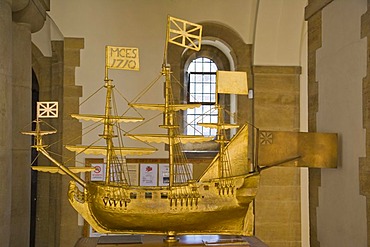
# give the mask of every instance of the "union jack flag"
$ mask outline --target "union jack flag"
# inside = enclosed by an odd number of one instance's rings
[[[167,42],[171,43],[187,48],[194,50],[199,51],[201,47],[202,26],[198,24],[193,23],[180,19],[169,16],[168,18],[167,35]]]
[[[58,118],[58,102],[37,102],[37,117],[40,118]]]

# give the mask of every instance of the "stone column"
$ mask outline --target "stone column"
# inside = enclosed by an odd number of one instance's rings
[[[75,78],[75,69],[80,66],[80,50],[84,48],[84,39],[80,38],[65,38],[64,43],[64,58],[62,96],[63,94],[63,119],[62,127],[63,131],[62,136],[65,144],[76,144],[81,143],[81,139],[76,140],[76,136],[81,136],[82,132],[82,124],[78,121],[70,116],[70,114],[79,112],[79,99],[82,95],[82,87],[76,85]],[[60,246],[63,247],[73,246],[82,235],[82,227],[78,226],[78,214],[72,207],[69,202],[67,195],[68,191],[68,186],[71,179],[67,176],[63,176],[61,189],[62,193],[62,197],[60,198],[61,208],[60,231]],[[74,154],[69,151],[64,149],[63,153],[64,161],[65,163]],[[75,164],[71,160],[70,164]]]
[[[7,229],[10,229],[10,241],[8,245],[3,246],[29,246],[30,232],[30,202],[31,172],[30,168],[31,158],[31,152],[30,147],[31,141],[30,137],[23,136],[19,133],[32,121],[31,117],[32,67],[32,51],[31,32],[36,32],[40,30],[44,24],[46,16],[46,9],[48,9],[48,4],[43,0],[12,0],[11,9],[12,7],[11,20],[13,23],[6,35],[12,35],[12,45],[9,49],[12,53],[10,64],[12,64],[12,80],[11,84],[12,102],[12,118],[11,127],[6,130],[11,135],[12,145],[12,149],[10,155],[12,155],[12,161],[10,164],[12,171],[12,179],[10,183],[11,189],[11,198],[7,199],[11,202],[11,222],[7,225]]]
[[[255,204],[255,235],[265,242],[269,246],[281,246],[297,247],[301,246],[301,229],[300,172],[299,168],[291,167],[275,167],[262,172],[261,180],[258,195],[257,193]],[[256,66],[253,68],[254,74],[255,108],[255,125],[264,130],[299,131],[299,77],[301,73],[301,68],[294,66]]]
[[[0,223],[0,233],[1,245],[5,246],[9,246],[11,207],[11,176],[12,154],[11,150],[12,146],[12,90],[11,86],[12,76],[12,18],[11,3],[7,0],[0,0],[0,121],[1,125],[0,134]]]
[[[20,131],[32,122],[31,115],[31,86],[32,82],[31,59],[31,33],[29,24],[19,24],[13,23],[13,65],[12,96],[13,100],[12,135],[13,148],[12,153],[12,196],[11,200],[12,204],[11,209],[11,246],[29,246],[30,220],[30,187],[31,181],[30,176],[31,172],[30,165],[31,161],[30,152],[31,137],[20,134]]]

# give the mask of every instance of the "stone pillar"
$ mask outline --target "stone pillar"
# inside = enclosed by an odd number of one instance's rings
[[[28,246],[30,237],[30,191],[31,183],[30,174],[31,152],[30,148],[31,140],[29,136],[27,137],[20,134],[20,131],[25,130],[27,125],[31,123],[31,94],[32,90],[31,86],[32,82],[31,44],[31,32],[36,32],[41,29],[45,22],[47,4],[42,0],[25,1],[23,0],[12,0],[10,5],[5,9],[0,5],[0,18],[7,17],[10,24],[9,28],[5,29],[0,34],[0,39],[10,37],[9,46],[0,50],[0,52],[9,52],[10,56],[9,59],[4,59],[0,54],[0,60],[5,62],[11,67],[9,83],[7,91],[1,90],[1,93],[6,92],[10,92],[11,98],[8,99],[2,95],[0,101],[4,100],[9,103],[7,107],[12,117],[8,120],[11,124],[6,124],[4,130],[9,137],[5,138],[10,144],[11,149],[6,151],[10,156],[10,161],[1,160],[0,163],[4,161],[11,170],[11,174],[8,174],[9,179],[6,192],[11,194],[7,199],[2,201],[8,201],[11,209],[10,222],[2,224],[5,230],[0,233],[7,234],[7,238],[11,241],[3,246]],[[3,11],[9,10],[9,18]],[[6,168],[6,165],[2,165],[1,169]],[[0,27],[4,21],[0,20]],[[5,172],[1,172],[2,176],[5,176]],[[3,197],[3,188],[0,193]],[[0,4],[5,1],[0,0]],[[3,178],[0,183],[4,183]]]
[[[62,137],[64,141],[63,144],[76,144],[81,143],[81,139],[76,140],[76,136],[81,136],[82,132],[82,124],[77,120],[72,118],[70,114],[79,112],[79,99],[82,95],[82,87],[75,85],[75,69],[80,66],[80,50],[84,48],[84,39],[80,38],[65,38],[64,43],[64,56],[63,79],[63,100],[62,98],[63,105],[63,121],[62,125],[63,131]],[[72,207],[69,202],[67,195],[69,183],[71,179],[67,176],[63,176],[61,186],[62,195],[60,199],[61,210],[60,229],[60,246],[65,247],[74,246],[78,240],[82,235],[83,228],[78,225],[78,214]],[[63,151],[64,162],[65,161],[74,155],[73,153],[65,149]],[[74,165],[74,161],[70,160],[69,164]]]
[[[73,154],[69,151],[63,148],[64,144],[81,143],[81,139],[76,141],[75,136],[81,136],[82,130],[82,126],[79,121],[70,117],[70,113],[78,113],[79,109],[79,99],[82,94],[82,86],[75,86],[75,68],[79,65],[80,51],[84,46],[84,40],[80,38],[65,38],[65,41],[52,41],[52,57],[44,57],[38,49],[34,49],[33,56],[34,61],[33,64],[34,71],[37,76],[40,88],[40,100],[43,101],[51,100],[59,102],[59,117],[56,119],[48,119],[47,122],[58,130],[57,134],[45,137],[45,143],[54,143],[58,141],[59,145],[54,145],[51,148],[52,152],[60,154],[65,158],[57,157],[60,162],[68,162],[67,165],[74,165],[74,161],[69,159]],[[67,196],[69,177],[57,174],[43,173],[38,173],[38,180],[36,242],[35,246],[42,246],[49,247],[56,246],[65,247],[74,246],[77,241],[82,235],[83,227],[78,225],[78,218],[77,213],[70,204]],[[40,156],[39,159],[39,165],[54,165]]]
[[[291,167],[275,167],[262,172],[259,191],[256,198],[255,215],[255,235],[265,242],[269,246],[274,247],[278,246],[301,247],[301,212],[300,189],[300,172],[299,168]],[[255,118],[255,125],[264,130],[299,131],[299,97],[300,89],[299,85],[300,67],[290,66],[255,66],[253,69],[254,74]]]
[[[31,94],[32,90],[31,51],[31,33],[29,24],[21,24],[13,23],[13,66],[12,100],[13,109],[12,126],[13,130],[12,137],[12,178],[11,189],[12,193],[11,204],[11,239],[10,246],[29,246],[30,220],[30,187],[31,181],[30,177],[31,173],[30,165],[31,161],[30,148],[31,140],[29,136],[23,135],[19,132],[32,122],[31,115]]]
[[[11,3],[6,0],[0,0],[0,121],[1,125],[0,134],[0,223],[0,233],[1,245],[5,246],[9,246],[10,236],[11,202],[11,178],[12,156],[11,147],[12,149],[12,90],[11,86],[12,76],[12,18]]]

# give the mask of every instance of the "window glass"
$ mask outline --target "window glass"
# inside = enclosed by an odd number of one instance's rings
[[[215,93],[216,85],[216,77],[217,65],[210,59],[204,57],[200,57],[193,60],[188,67],[187,71],[188,77],[188,103],[197,103],[202,104],[202,106],[194,109],[187,110],[187,123],[186,132],[190,135],[202,135],[209,136],[216,135],[216,130],[207,128],[197,125],[197,123],[202,123],[217,122],[217,111],[214,107],[216,97]]]

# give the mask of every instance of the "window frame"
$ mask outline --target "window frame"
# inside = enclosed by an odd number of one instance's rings
[[[210,121],[203,121],[206,122],[215,122],[211,120],[215,118],[217,123],[217,110],[211,107],[215,105],[217,96],[216,91],[216,72],[218,68],[217,64],[211,59],[207,57],[203,56],[199,56],[194,59],[190,62],[185,70],[187,89],[187,95],[186,99],[188,104],[200,104],[203,106],[192,109],[187,110],[184,114],[186,118],[184,129],[185,134],[198,135],[212,136],[216,136],[216,132],[215,129],[211,129],[199,126],[196,122],[202,122],[202,115],[204,115],[210,119]],[[202,95],[201,97],[203,100],[203,96],[209,94],[210,100],[199,101],[197,95]],[[193,91],[192,84],[195,84],[194,87],[197,87],[197,83],[202,88],[201,92],[197,94],[196,90]],[[192,75],[201,75],[202,77],[200,82],[196,80],[192,81]],[[194,71],[191,67],[193,63],[196,68],[196,64],[202,64],[202,68],[199,72],[195,67]],[[209,83],[206,83],[202,78],[206,75],[210,75]],[[208,62],[210,66],[209,71],[204,71],[203,68],[204,64],[208,64]],[[204,92],[204,86],[208,86],[206,85],[209,84],[209,92]],[[193,121],[189,121],[189,115],[195,116]],[[210,106],[208,112],[207,109],[202,109],[206,106]],[[214,63],[215,70],[211,68]],[[214,85],[212,94],[212,84]],[[212,80],[212,74],[214,78]],[[213,101],[211,100],[213,95]]]

